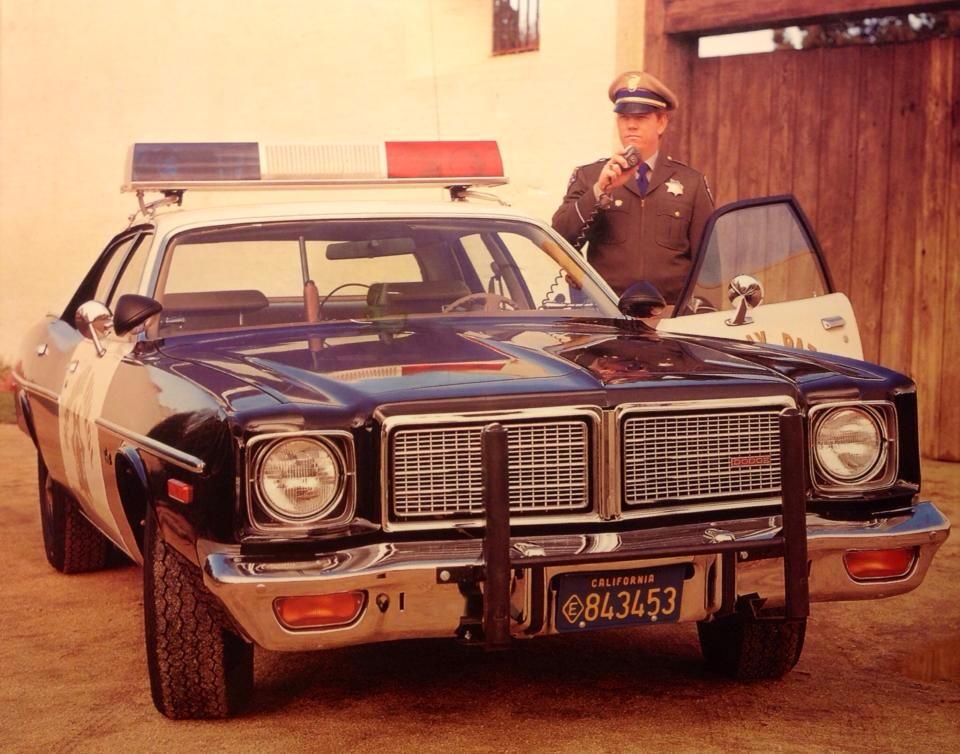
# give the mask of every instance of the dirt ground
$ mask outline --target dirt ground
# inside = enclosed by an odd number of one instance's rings
[[[220,752],[371,751],[425,752],[552,751],[564,752],[685,751],[960,751],[960,535],[944,544],[925,583],[913,593],[883,601],[814,605],[803,655],[797,668],[782,681],[740,684],[708,676],[701,667],[695,627],[686,625],[537,639],[503,655],[489,655],[448,642],[414,641],[297,655],[256,651],[256,692],[249,710],[237,719],[213,722],[170,722],[158,714],[150,701],[143,644],[141,570],[131,565],[95,574],[66,577],[47,566],[42,549],[32,445],[13,425],[0,426],[0,467],[4,470],[0,500],[6,568],[0,617],[0,747],[5,751],[47,752],[184,751]],[[926,463],[924,490],[955,522],[960,520],[960,464]]]

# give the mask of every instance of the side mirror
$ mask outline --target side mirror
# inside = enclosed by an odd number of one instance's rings
[[[79,305],[75,315],[75,326],[84,338],[92,340],[97,352],[98,356],[103,356],[105,352],[100,340],[113,328],[113,318],[109,309],[99,301],[91,300]]]
[[[747,310],[758,307],[763,300],[764,292],[761,283],[756,279],[748,275],[738,275],[731,280],[728,289],[728,299],[733,305],[737,312],[734,318],[725,321],[728,326],[735,326],[752,323],[752,319],[747,314]]]
[[[126,294],[121,296],[117,302],[113,320],[114,331],[119,335],[123,335],[133,330],[144,323],[151,317],[162,311],[162,304],[151,298],[133,294]]]
[[[619,311],[628,316],[642,318],[657,316],[662,313],[666,306],[663,296],[653,284],[647,281],[640,281],[630,286],[623,294],[618,303]]]

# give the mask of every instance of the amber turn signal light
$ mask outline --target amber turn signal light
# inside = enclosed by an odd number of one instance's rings
[[[189,504],[193,502],[193,485],[176,479],[169,478],[167,482],[167,494],[171,499],[184,504]]]
[[[290,629],[325,628],[347,625],[351,623],[360,615],[366,600],[366,591],[353,591],[344,593],[287,597],[277,598],[274,602],[274,611],[282,624]]]
[[[849,551],[844,554],[845,567],[852,578],[860,581],[898,578],[906,575],[911,569],[916,557],[916,548],[901,548],[897,549],[865,550]]]

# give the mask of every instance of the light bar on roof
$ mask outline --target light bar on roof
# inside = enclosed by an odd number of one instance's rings
[[[408,185],[493,186],[507,183],[496,141],[451,141],[417,142],[406,141],[371,144],[264,144],[253,142],[193,143],[137,143],[130,150],[125,191],[156,191],[190,189],[249,189]]]

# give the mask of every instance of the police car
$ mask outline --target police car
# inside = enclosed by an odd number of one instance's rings
[[[932,503],[921,499],[915,386],[907,377],[862,361],[850,302],[833,288],[812,232],[791,197],[763,199],[720,208],[709,223],[696,267],[669,317],[656,290],[640,282],[619,298],[551,228],[475,193],[506,181],[495,142],[393,142],[380,145],[136,144],[126,187],[138,197],[139,213],[107,245],[60,316],[41,321],[27,335],[15,372],[19,425],[36,443],[43,542],[50,565],[66,574],[101,569],[116,550],[144,565],[144,609],[149,680],[157,710],[172,718],[222,717],[238,709],[252,692],[254,645],[281,651],[321,650],[361,643],[432,637],[497,648],[544,635],[679,622],[696,625],[707,666],[740,679],[780,677],[798,662],[811,602],[897,596],[920,584],[950,524]],[[339,187],[333,202],[193,210],[180,208],[197,189]],[[350,187],[448,186],[453,202],[427,205],[344,201]]]

